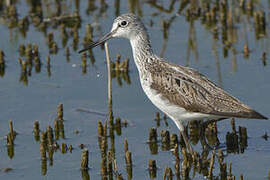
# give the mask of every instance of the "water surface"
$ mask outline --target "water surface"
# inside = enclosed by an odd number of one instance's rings
[[[87,57],[87,73],[82,73],[81,56],[76,52],[82,47],[86,24],[90,24],[93,28],[93,35],[94,41],[110,30],[112,22],[117,15],[116,1],[106,1],[106,8],[102,5],[102,1],[92,1],[97,9],[89,10],[88,6],[91,1],[77,1],[77,5],[72,1],[61,1],[60,11],[57,12],[57,7],[54,1],[40,1],[44,19],[65,16],[77,12],[81,19],[81,23],[78,29],[79,39],[78,48],[74,48],[73,33],[74,23],[65,28],[69,37],[66,44],[62,43],[61,27],[58,23],[48,23],[45,33],[35,26],[31,17],[35,16],[37,12],[31,12],[31,1],[13,3],[17,10],[18,20],[28,16],[30,24],[24,37],[18,27],[8,27],[7,22],[7,5],[1,11],[1,21],[0,28],[1,38],[0,47],[5,53],[6,66],[4,75],[0,79],[1,118],[0,125],[0,179],[82,179],[80,168],[81,151],[80,144],[84,144],[89,151],[90,179],[101,179],[100,166],[101,157],[98,143],[97,126],[98,120],[105,121],[108,109],[107,90],[107,72],[104,50],[98,47],[93,50],[95,62],[91,63]],[[154,52],[173,63],[192,67],[204,74],[224,89],[266,116],[270,117],[268,106],[270,99],[269,93],[270,87],[268,59],[269,46],[268,23],[266,29],[266,33],[258,38],[255,32],[254,18],[246,12],[245,14],[236,2],[228,2],[234,14],[232,33],[227,32],[229,37],[225,41],[221,23],[211,25],[204,23],[203,17],[196,18],[192,23],[187,20],[187,11],[193,5],[189,4],[180,12],[179,8],[183,1],[175,1],[172,10],[162,11],[159,7],[170,8],[165,2],[157,2],[157,6],[151,5],[150,1],[134,1],[136,5],[132,5],[131,1],[121,1],[119,14],[130,12],[138,14],[145,23],[149,33]],[[136,67],[133,61],[131,48],[128,41],[124,39],[114,39],[109,42],[109,46],[111,58],[115,60],[117,54],[121,54],[121,59],[130,58],[129,73],[131,83],[129,84],[122,79],[121,87],[115,77],[112,81],[113,115],[128,121],[128,126],[122,129],[122,136],[115,135],[115,153],[119,172],[123,174],[124,179],[128,179],[124,155],[124,138],[127,138],[133,161],[133,179],[148,179],[148,159],[156,160],[158,169],[156,179],[162,179],[163,172],[166,165],[174,170],[175,158],[170,151],[162,151],[159,144],[158,154],[151,154],[147,143],[149,128],[156,127],[155,114],[158,110],[148,99],[141,88]],[[236,127],[243,126],[247,128],[248,140],[248,145],[243,153],[226,153],[226,133],[231,131],[230,119],[218,123],[218,137],[221,144],[221,148],[226,155],[224,161],[232,164],[232,173],[239,179],[241,173],[245,179],[267,179],[269,167],[270,142],[260,137],[269,131],[270,125],[268,121],[236,119]],[[53,165],[47,164],[47,171],[41,169],[40,145],[33,137],[33,127],[35,120],[39,121],[41,130],[45,130],[48,125],[53,127],[56,116],[56,108],[61,102],[64,106],[64,124],[65,138],[61,138],[56,142],[60,144],[65,143],[74,147],[73,152],[63,154],[59,150],[54,153]],[[27,59],[20,56],[19,49],[20,44],[26,45],[29,43],[38,45],[42,64],[40,73],[35,72],[34,67],[27,81],[20,81],[21,69],[18,58]],[[6,142],[9,120],[13,121],[15,129],[18,133],[14,142],[14,153],[13,157],[8,156]],[[51,54],[48,48],[47,33],[53,33],[58,49],[58,54]],[[168,119],[168,128],[162,120],[161,126],[157,128],[159,135],[161,130],[168,130],[172,133],[180,134],[172,121]],[[264,11],[268,22],[268,3],[262,1],[254,2],[254,11]],[[51,76],[47,73],[46,62],[47,55],[51,57]],[[167,31],[167,40],[164,36],[163,21],[170,22]],[[196,173],[193,178],[191,170],[189,178],[202,179],[204,175]],[[70,51],[70,61],[66,61],[65,50],[68,46]],[[214,175],[219,176],[219,167],[216,159],[214,171]],[[250,51],[248,58],[243,53],[246,44]],[[193,146],[198,153],[202,152],[202,147],[198,144]],[[264,65],[261,56],[266,52],[266,65]],[[8,172],[4,172],[5,168],[13,168]],[[210,2],[210,7],[214,7],[214,2]],[[89,112],[78,111],[79,108]],[[216,29],[218,36],[214,36]],[[204,7],[204,2],[200,5]]]

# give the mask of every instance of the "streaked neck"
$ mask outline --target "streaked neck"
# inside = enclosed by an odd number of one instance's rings
[[[145,63],[150,63],[151,59],[152,58],[149,58],[153,56],[153,52],[151,46],[148,35],[146,32],[140,32],[130,39],[130,41],[132,48],[134,60],[137,67],[140,71],[140,68],[142,68],[142,66],[145,66]]]

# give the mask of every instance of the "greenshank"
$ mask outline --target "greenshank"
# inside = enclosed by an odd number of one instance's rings
[[[254,119],[268,119],[222,89],[212,82],[206,77],[195,70],[191,68],[170,63],[153,53],[146,28],[140,19],[133,14],[123,14],[114,20],[111,31],[99,40],[91,44],[78,52],[80,53],[99,45],[112,38],[119,37],[125,38],[130,41],[133,53],[133,57],[139,73],[141,85],[145,93],[155,106],[156,106],[174,121],[181,133],[190,153],[194,153],[184,132],[184,128],[187,123],[192,120],[217,120],[232,117]]]

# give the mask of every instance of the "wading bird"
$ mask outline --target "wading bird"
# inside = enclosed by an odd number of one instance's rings
[[[184,132],[184,127],[190,120],[210,120],[214,121],[232,117],[254,119],[267,119],[267,118],[240,101],[216,85],[203,75],[191,68],[173,64],[166,61],[162,58],[154,54],[150,43],[148,34],[144,25],[138,17],[133,14],[123,14],[114,20],[111,31],[99,40],[91,44],[78,52],[80,53],[99,45],[112,38],[119,37],[125,38],[130,41],[133,53],[134,60],[139,72],[141,85],[145,93],[155,106],[156,106],[173,120],[179,129],[190,152],[193,154],[193,151]]]

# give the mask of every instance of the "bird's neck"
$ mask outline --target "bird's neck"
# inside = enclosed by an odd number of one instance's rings
[[[146,32],[139,32],[139,33],[134,36],[134,37],[130,39],[130,41],[132,48],[134,60],[137,67],[140,72],[140,69],[144,67],[146,64],[150,63],[152,55],[153,57],[153,52],[151,46],[148,35]]]

